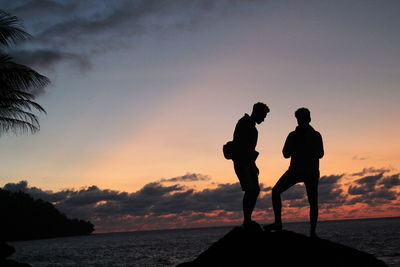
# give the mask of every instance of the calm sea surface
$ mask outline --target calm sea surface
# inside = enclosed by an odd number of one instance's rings
[[[41,240],[10,242],[16,248],[16,252],[11,258],[18,261],[28,263],[35,267],[50,266],[172,266],[182,262],[193,260],[199,254],[233,228],[231,227],[218,227],[212,228],[173,230],[103,234],[87,236],[70,237]],[[334,221],[320,222],[318,226],[319,237],[353,247],[372,254],[387,263],[391,267],[400,266],[400,218],[385,218],[377,219]],[[284,227],[289,230],[304,234],[308,233],[308,223],[287,223]]]

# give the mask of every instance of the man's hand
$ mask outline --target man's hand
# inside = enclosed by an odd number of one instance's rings
[[[254,169],[257,175],[259,175],[259,170],[257,166],[256,165],[255,163],[254,165]]]

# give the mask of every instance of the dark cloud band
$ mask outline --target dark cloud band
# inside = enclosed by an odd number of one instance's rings
[[[70,189],[56,192],[43,190],[36,187],[30,187],[26,181],[6,184],[3,189],[14,191],[23,191],[35,198],[39,198],[54,203],[56,207],[69,216],[90,220],[96,224],[104,231],[115,230],[115,221],[119,221],[120,225],[126,225],[124,229],[140,229],[136,224],[146,225],[146,222],[161,220],[166,228],[179,218],[185,224],[198,220],[221,221],[241,217],[242,192],[239,184],[220,184],[216,187],[196,191],[180,184],[181,182],[200,181],[209,180],[208,176],[190,173],[179,177],[166,178],[145,185],[138,191],[131,193],[99,188],[96,186],[92,186],[78,190]],[[340,182],[345,174],[320,177],[319,187],[319,201],[321,211],[325,208],[330,209],[361,203],[374,207],[381,204],[393,203],[399,199],[400,174],[384,176],[383,174],[365,176],[355,180],[346,190]],[[308,206],[305,188],[302,184],[296,184],[282,195],[286,207],[299,208]],[[258,201],[258,211],[271,211],[271,188],[261,185],[263,194]]]

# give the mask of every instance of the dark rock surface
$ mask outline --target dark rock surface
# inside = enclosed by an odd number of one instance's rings
[[[3,242],[0,242],[0,266],[3,267],[31,267],[31,265],[24,263],[20,263],[13,260],[5,259],[10,256],[15,252],[15,248]]]
[[[239,227],[236,227],[198,256],[194,261],[180,264],[179,267],[208,266],[306,266],[333,267],[388,267],[384,262],[377,259],[372,255],[353,248],[322,239],[309,237],[289,231],[269,232],[265,232],[258,229],[250,231]]]
[[[0,242],[0,259],[4,259],[10,256],[15,252],[15,248],[3,242]]]

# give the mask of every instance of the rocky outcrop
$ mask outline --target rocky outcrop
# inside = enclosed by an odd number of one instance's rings
[[[32,267],[31,265],[24,263],[20,263],[13,260],[7,259],[7,257],[11,256],[15,251],[14,247],[11,246],[3,242],[0,242],[0,266],[3,267]]]
[[[182,263],[177,266],[182,267],[207,266],[266,266],[270,267],[283,266],[298,266],[339,267],[388,267],[383,261],[377,259],[372,255],[353,248],[322,239],[316,238],[312,238],[296,233],[288,231],[270,232],[264,232],[259,229],[251,231],[238,227],[232,230],[202,253],[192,262]]]

